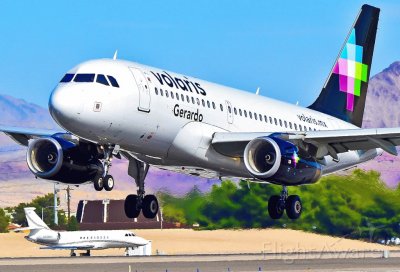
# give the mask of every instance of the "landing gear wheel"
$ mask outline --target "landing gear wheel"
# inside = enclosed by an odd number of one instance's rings
[[[126,216],[129,218],[136,218],[138,217],[140,213],[140,209],[138,206],[138,196],[136,195],[128,195],[125,200],[124,204],[124,208]]]
[[[93,181],[95,190],[98,191],[99,191],[103,190],[104,186],[104,181],[102,176],[97,176]]]
[[[104,179],[104,189],[107,191],[111,191],[114,187],[114,180],[112,176],[110,175],[106,175]]]
[[[153,195],[146,195],[143,200],[143,205],[142,209],[143,215],[147,218],[151,219],[155,218],[158,212],[159,208],[159,206],[157,198]]]
[[[268,210],[269,214],[272,219],[280,219],[282,216],[284,212],[284,204],[282,204],[282,200],[280,196],[276,195],[272,195],[269,199],[268,204]]]
[[[297,195],[291,195],[287,198],[286,203],[286,212],[287,216],[291,219],[297,219],[300,217],[302,210],[302,204],[299,196]]]

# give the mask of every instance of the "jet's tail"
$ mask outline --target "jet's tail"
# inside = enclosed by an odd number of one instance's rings
[[[313,104],[309,108],[338,118],[355,125],[361,128],[371,67],[380,9],[367,5],[363,5],[351,29],[319,96]]]
[[[33,207],[26,207],[28,208],[24,208],[25,215],[28,223],[28,228],[26,228],[32,230],[43,229],[50,229],[35,212],[35,208]]]

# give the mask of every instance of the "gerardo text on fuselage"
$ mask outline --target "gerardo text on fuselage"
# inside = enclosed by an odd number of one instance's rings
[[[161,85],[166,85],[172,88],[174,87],[181,90],[185,91],[194,92],[201,95],[206,96],[206,91],[201,87],[200,83],[190,81],[187,77],[184,77],[184,79],[182,79],[178,77],[173,77],[165,71],[161,73],[151,71],[151,72]]]
[[[174,106],[173,113],[176,117],[178,117],[194,121],[202,122],[203,120],[203,116],[200,112],[199,114],[199,109],[195,110],[197,111],[193,111],[185,109],[180,108],[179,104],[177,104]]]

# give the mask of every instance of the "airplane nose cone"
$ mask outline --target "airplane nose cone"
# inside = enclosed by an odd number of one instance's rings
[[[83,104],[81,94],[82,93],[79,89],[65,86],[61,86],[56,88],[52,93],[49,100],[49,109],[50,113],[53,118],[59,125],[67,130],[71,131],[71,126],[79,120],[81,112],[83,108]]]

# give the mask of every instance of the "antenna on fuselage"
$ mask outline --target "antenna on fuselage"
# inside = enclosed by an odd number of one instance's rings
[[[260,87],[258,87],[256,91],[256,95],[259,95],[260,89]]]
[[[113,60],[116,60],[118,55],[118,50],[116,50],[113,57]]]

